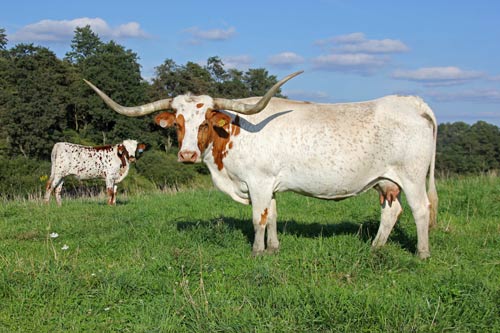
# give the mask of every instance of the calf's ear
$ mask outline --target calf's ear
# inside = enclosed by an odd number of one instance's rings
[[[121,145],[118,145],[117,150],[117,154],[120,158],[122,156],[125,150],[125,148],[123,144],[119,144]]]
[[[154,122],[158,125],[164,128],[170,127],[175,123],[176,117],[174,113],[168,112],[163,112],[161,113],[160,113],[154,117]]]
[[[137,150],[140,154],[141,153],[146,149],[146,145],[142,143],[140,143],[139,145],[138,143]]]

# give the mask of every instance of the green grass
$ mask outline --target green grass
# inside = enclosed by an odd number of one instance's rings
[[[440,207],[438,226],[430,235],[431,258],[423,262],[415,256],[416,234],[414,222],[407,205],[385,248],[371,252],[370,243],[378,228],[379,211],[377,194],[373,190],[359,197],[339,202],[323,201],[287,193],[278,195],[278,224],[281,249],[279,254],[254,258],[250,255],[253,236],[250,207],[238,204],[214,189],[202,189],[166,194],[146,194],[127,197],[119,196],[117,207],[106,207],[104,198],[65,200],[59,209],[53,202],[48,206],[36,201],[4,201],[0,209],[0,332],[397,332],[500,332],[500,179],[491,177],[472,177],[439,181]],[[56,239],[49,236],[54,232],[60,234]]]

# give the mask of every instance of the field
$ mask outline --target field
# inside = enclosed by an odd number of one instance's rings
[[[286,193],[278,194],[278,224],[281,250],[278,254],[253,258],[250,253],[253,236],[250,207],[241,205],[214,189],[188,190],[176,193],[158,193],[118,197],[117,207],[107,207],[105,197],[65,200],[60,208],[53,202],[47,206],[36,200],[3,201],[0,210],[0,332],[367,332],[500,332],[500,178],[480,176],[437,181],[440,198],[439,225],[430,234],[431,258],[422,262],[415,254],[416,234],[414,222],[407,205],[385,248],[377,251],[370,250],[370,242],[378,228],[379,210],[377,192],[370,191],[356,198],[339,202],[324,201]]]

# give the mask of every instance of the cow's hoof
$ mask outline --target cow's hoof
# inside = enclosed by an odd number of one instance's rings
[[[430,252],[428,251],[419,251],[418,254],[419,258],[423,260],[429,258],[430,256]]]
[[[267,254],[271,254],[269,255],[276,254],[279,252],[279,247],[268,247],[265,252]]]
[[[264,255],[265,253],[265,251],[261,250],[260,251],[254,250],[252,252],[252,256],[255,257],[259,257]]]

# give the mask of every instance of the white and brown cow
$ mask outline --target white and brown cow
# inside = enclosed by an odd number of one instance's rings
[[[425,258],[430,255],[428,239],[429,224],[435,224],[437,211],[437,195],[434,178],[435,153],[437,126],[433,112],[422,99],[412,96],[388,96],[366,102],[335,104],[315,104],[272,97],[282,84],[301,72],[288,76],[272,87],[264,97],[232,100],[202,96],[183,95],[135,107],[126,107],[119,105],[90,83],[86,81],[110,107],[119,113],[134,117],[149,114],[155,111],[170,109],[174,111],[161,113],[154,119],[161,127],[176,126],[180,149],[178,155],[179,162],[205,162],[217,187],[240,203],[252,205],[255,236],[252,253],[259,254],[265,251],[265,233],[267,228],[267,251],[276,251],[279,247],[276,222],[277,215],[275,192],[292,191],[317,198],[338,200],[355,196],[373,187],[379,192],[381,207],[381,224],[372,245],[376,247],[384,245],[401,212],[400,193],[404,191],[416,223],[418,240],[417,249],[420,257]],[[426,194],[426,179],[429,173],[429,190]]]
[[[52,191],[54,190],[57,204],[61,206],[61,190],[66,176],[73,175],[82,180],[87,179],[94,179],[98,178],[105,179],[108,197],[108,205],[116,205],[116,200],[117,184],[121,182],[127,175],[129,171],[129,163],[135,161],[136,156],[136,152],[142,152],[145,148],[145,144],[139,144],[134,140],[124,140],[122,143],[114,145],[97,146],[93,147],[64,142],[60,142],[55,144],[52,150],[51,157],[51,175],[47,183],[46,188],[45,201],[49,202]]]

